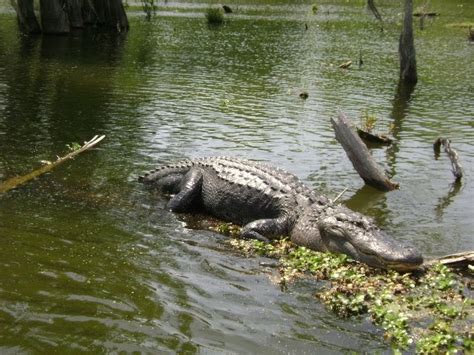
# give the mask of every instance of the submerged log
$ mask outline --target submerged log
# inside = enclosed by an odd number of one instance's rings
[[[458,182],[460,181],[463,175],[463,169],[459,161],[459,157],[456,151],[450,147],[450,143],[451,143],[449,139],[440,137],[441,138],[436,139],[433,146],[435,153],[435,158],[439,157],[441,145],[443,145],[445,151],[448,155],[450,159],[452,168],[453,175],[455,176],[455,181]]]
[[[366,184],[383,191],[392,191],[400,186],[396,183],[391,181],[385,174],[382,168],[375,162],[366,146],[356,132],[349,119],[341,112],[337,120],[331,119],[332,124],[336,134],[336,138],[343,147],[352,163],[355,169]]]
[[[358,134],[364,141],[377,144],[388,145],[392,144],[393,140],[393,139],[384,134],[374,134],[366,131],[359,128],[357,128],[357,132]]]
[[[91,148],[97,144],[105,138],[105,135],[99,136],[95,135],[90,141],[84,143],[79,149],[75,150],[68,154],[62,157],[58,157],[56,161],[49,163],[27,174],[22,176],[14,177],[0,184],[0,193],[3,193],[15,188],[45,173],[50,171],[66,161]]]

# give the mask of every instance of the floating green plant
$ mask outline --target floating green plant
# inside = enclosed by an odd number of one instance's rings
[[[378,120],[375,114],[367,110],[363,110],[360,117],[360,122],[361,128],[363,131],[371,133],[374,129]]]
[[[472,326],[474,318],[474,308],[473,299],[463,291],[466,290],[465,279],[454,273],[446,265],[436,264],[417,274],[403,274],[393,271],[374,269],[352,260],[345,255],[318,252],[296,246],[286,239],[268,244],[260,241],[232,239],[230,244],[248,256],[259,255],[279,259],[280,277],[278,281],[282,287],[289,287],[296,278],[305,277],[312,277],[324,282],[316,295],[330,310],[342,317],[362,316],[367,315],[372,322],[383,329],[386,341],[390,343],[395,352],[410,351],[422,354],[435,353],[466,353],[473,350],[474,331]]]

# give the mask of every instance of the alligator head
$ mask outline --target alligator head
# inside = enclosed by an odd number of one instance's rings
[[[408,271],[416,269],[422,264],[423,260],[422,255],[412,247],[406,246],[401,243],[394,240],[388,235],[377,227],[372,220],[358,213],[352,211],[342,206],[334,206],[326,209],[317,221],[320,237],[322,242],[328,251],[346,254],[354,259],[375,267],[400,271]]]

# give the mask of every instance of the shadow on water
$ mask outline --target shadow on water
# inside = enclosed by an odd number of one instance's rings
[[[438,203],[435,208],[435,215],[438,221],[442,221],[443,216],[444,212],[453,201],[457,194],[461,191],[462,187],[462,182],[458,181],[456,181],[451,184],[450,183],[450,188],[447,194],[444,196],[438,199]]]
[[[400,150],[399,146],[401,138],[402,129],[403,125],[403,121],[406,116],[410,106],[410,102],[416,85],[412,84],[408,84],[400,80],[397,86],[395,95],[392,104],[392,109],[391,116],[393,120],[392,125],[392,134],[395,139],[392,145],[388,147],[386,152],[387,158],[387,163],[390,169],[389,174],[392,177],[396,175],[396,166],[397,154]]]
[[[382,226],[386,225],[390,219],[390,209],[387,205],[387,198],[386,196],[387,192],[380,191],[368,185],[364,185],[359,189],[347,200],[343,203],[349,208],[358,211],[361,213],[373,216],[378,225]]]
[[[5,73],[6,90],[3,99],[4,112],[0,119],[0,127],[3,133],[0,148],[3,153],[4,178],[20,174],[37,167],[40,160],[49,160],[65,152],[67,144],[88,140],[95,134],[99,134],[106,131],[111,118],[108,109],[113,96],[111,92],[114,85],[114,76],[121,62],[123,49],[126,39],[123,35],[114,35],[84,31],[79,31],[69,36],[18,36],[19,40],[12,57],[22,59],[18,62],[9,64]],[[90,176],[98,164],[91,161],[87,166],[81,166],[83,176]],[[88,154],[88,160],[95,155]]]

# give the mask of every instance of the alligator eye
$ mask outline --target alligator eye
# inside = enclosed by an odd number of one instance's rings
[[[337,221],[344,222],[348,220],[348,216],[345,214],[339,213],[341,214],[337,214],[335,217]]]

